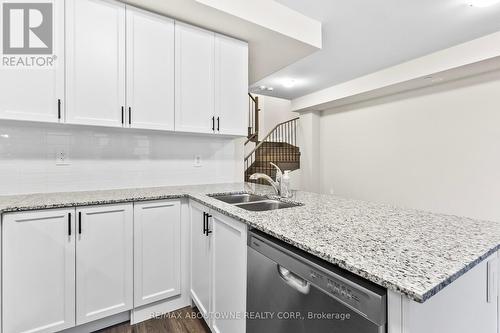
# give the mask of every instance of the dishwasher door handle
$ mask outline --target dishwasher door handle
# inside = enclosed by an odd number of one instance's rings
[[[289,270],[285,268],[278,264],[277,268],[279,275],[284,282],[294,289],[301,293],[306,295],[309,294],[310,290],[310,283],[306,280],[303,279]]]

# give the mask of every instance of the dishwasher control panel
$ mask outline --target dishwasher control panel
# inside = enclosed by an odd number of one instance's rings
[[[354,291],[352,290],[347,286],[339,282],[335,281],[329,279],[327,287],[330,292],[331,293],[348,301],[352,301],[358,303],[359,303],[360,299],[359,295]]]
[[[346,303],[353,305],[357,307],[361,299],[361,293],[347,284],[335,278],[317,270],[310,269],[309,274],[309,278],[310,282],[317,286],[324,291],[340,299]]]

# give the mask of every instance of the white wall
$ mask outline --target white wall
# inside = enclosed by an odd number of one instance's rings
[[[238,182],[243,181],[243,143],[241,139],[236,140],[211,137],[138,130],[103,128],[95,127],[0,121],[0,195],[37,192],[71,191],[169,185]],[[56,153],[61,150],[67,151],[71,165],[56,166]],[[194,167],[194,155],[202,156],[202,167]]]
[[[500,221],[500,71],[449,83],[324,112],[320,120],[320,174],[321,190],[327,193],[331,192],[341,196],[387,203],[439,212]]]
[[[297,113],[291,111],[291,101],[289,100],[273,97],[261,95],[255,95],[259,97],[259,106],[261,111],[259,115],[260,119],[260,132],[259,138],[262,139],[266,135],[279,123],[298,117]]]
[[[320,112],[307,112],[300,115],[298,134],[298,142],[300,147],[301,155],[300,162],[301,166],[300,173],[300,185],[299,189],[312,192],[320,192],[320,182],[321,182],[319,170],[320,160],[320,139],[319,135],[320,127]]]

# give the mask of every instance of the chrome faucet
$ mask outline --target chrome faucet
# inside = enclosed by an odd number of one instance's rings
[[[274,189],[277,195],[281,196],[281,182],[282,172],[280,168],[275,164],[271,162],[270,161],[270,165],[276,168],[276,180],[274,180],[269,176],[263,173],[256,173],[252,174],[249,178],[251,180],[255,180],[262,179],[267,181]]]

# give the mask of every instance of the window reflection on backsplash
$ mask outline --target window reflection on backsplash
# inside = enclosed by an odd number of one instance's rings
[[[36,192],[70,191],[150,186],[235,182],[243,180],[243,139],[235,139],[206,136],[127,129],[4,121],[0,121],[0,195]],[[67,163],[63,165],[56,165],[56,156],[61,152],[65,154]],[[202,167],[194,167],[194,155],[202,156]]]

